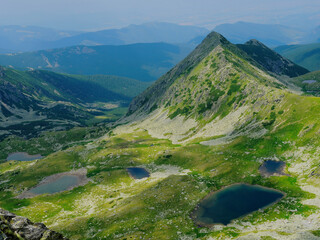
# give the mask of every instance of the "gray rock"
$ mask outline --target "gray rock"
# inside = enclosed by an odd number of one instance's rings
[[[18,216],[0,208],[0,240],[68,240],[61,234],[48,229],[44,224],[40,223],[34,223],[28,219],[24,217]]]

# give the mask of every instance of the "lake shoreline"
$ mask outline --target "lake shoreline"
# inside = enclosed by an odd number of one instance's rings
[[[252,213],[252,212],[242,215],[232,220],[228,224],[218,223],[209,224],[197,221],[196,214],[197,210],[199,209],[199,205],[205,200],[209,198],[213,195],[218,193],[230,187],[240,185],[244,185],[248,186],[259,187],[268,190],[270,190],[283,194],[283,196],[277,200],[255,211],[263,210],[271,206],[272,205],[276,204],[288,195],[284,192],[280,191],[281,190],[271,188],[256,184],[254,185],[246,183],[240,183],[242,182],[239,183],[235,183],[230,185],[224,186],[220,189],[219,190],[208,193],[203,199],[199,200],[199,202],[189,215],[192,220],[196,226],[200,228],[203,227],[211,228],[215,226],[226,226],[230,224],[234,221],[244,217]]]
[[[30,155],[29,153],[25,152],[14,152],[12,153],[11,153],[7,156],[6,161],[32,161],[42,159],[45,157],[40,154]],[[17,159],[14,159],[13,156],[17,156]]]
[[[43,185],[51,183],[55,181],[64,176],[74,176],[78,178],[78,182],[77,184],[66,189],[52,194],[46,193],[46,195],[51,195],[59,193],[66,191],[69,191],[77,187],[86,185],[89,181],[87,177],[87,170],[86,168],[82,168],[77,170],[73,170],[68,172],[59,173],[46,177],[35,186],[29,189],[16,197],[14,198],[21,199],[32,198],[36,196],[43,195],[45,194],[37,194],[30,192],[31,190]]]

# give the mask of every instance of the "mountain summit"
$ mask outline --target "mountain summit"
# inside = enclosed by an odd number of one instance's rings
[[[250,56],[216,32],[211,32],[191,54],[144,92],[133,100],[129,108],[128,117],[123,121],[142,120],[148,120],[148,125],[144,121],[143,125],[149,127],[154,130],[168,128],[162,133],[168,136],[175,136],[176,140],[183,140],[196,137],[208,137],[231,134],[235,129],[223,127],[223,124],[229,121],[229,125],[238,128],[251,121],[252,123],[262,119],[264,114],[269,115],[268,109],[261,115],[252,116],[252,112],[259,111],[271,102],[280,101],[284,85],[276,79],[266,73],[265,69]],[[220,128],[210,132],[205,130],[207,125],[218,124]],[[250,111],[246,112],[249,107]]]

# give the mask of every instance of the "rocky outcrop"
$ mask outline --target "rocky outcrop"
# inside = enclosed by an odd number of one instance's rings
[[[44,224],[40,223],[33,223],[28,219],[24,217],[18,216],[7,211],[0,209],[0,240],[67,240],[67,238],[64,238],[62,234],[58,233],[47,228]]]

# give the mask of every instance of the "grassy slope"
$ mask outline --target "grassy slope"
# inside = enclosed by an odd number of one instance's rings
[[[147,87],[151,85],[151,83],[149,82],[144,82],[133,79],[122,77],[117,76],[101,75],[93,75],[89,76],[79,75],[71,75],[74,77],[78,79],[82,79],[86,81],[96,83],[100,85],[100,86],[109,90],[115,93],[119,94],[132,98],[136,96],[146,89]]]
[[[17,86],[19,85],[24,87],[30,93],[35,89],[43,94],[38,94],[40,99],[69,100],[73,100],[77,99],[83,102],[102,101],[111,101],[128,100],[141,92],[150,85],[148,83],[140,82],[140,81],[132,79],[115,76],[101,75],[86,76],[78,75],[74,75],[60,74],[48,71],[22,71],[11,69],[5,69],[3,79]],[[55,93],[55,90],[61,93],[59,94]]]
[[[275,51],[299,65],[304,67],[311,71],[315,71],[320,70],[319,66],[320,60],[320,46],[319,42],[314,44],[300,45],[296,45],[282,46],[275,48]]]
[[[278,115],[271,132],[259,139],[240,137],[229,144],[215,147],[203,146],[195,142],[183,146],[173,145],[167,140],[153,139],[144,130],[115,136],[93,143],[94,148],[88,148],[82,145],[53,154],[43,160],[32,164],[11,162],[10,168],[7,164],[2,165],[1,180],[10,179],[1,187],[9,190],[1,193],[1,206],[36,221],[42,221],[63,232],[74,239],[98,239],[103,236],[112,239],[127,237],[150,239],[176,239],[183,236],[196,237],[237,236],[242,232],[232,227],[225,227],[218,231],[207,230],[199,232],[188,216],[200,199],[210,192],[232,183],[243,182],[276,188],[287,193],[287,197],[274,206],[246,217],[240,220],[257,225],[268,220],[287,219],[291,216],[301,214],[305,216],[318,211],[315,207],[306,206],[301,204],[302,199],[314,197],[309,193],[304,192],[300,189],[299,180],[309,176],[310,169],[318,164],[318,160],[315,156],[309,159],[311,165],[302,176],[289,171],[291,176],[272,177],[266,180],[259,175],[258,170],[262,159],[277,157],[292,166],[303,160],[289,155],[307,144],[309,152],[314,152],[320,144],[316,135],[319,130],[320,98],[288,95],[285,102],[275,110],[285,112]],[[23,200],[11,199],[25,188],[33,186],[44,177],[58,172],[69,171],[74,166],[89,166],[87,175],[95,181],[83,187],[77,188],[69,192]],[[144,165],[152,174],[150,180],[134,181],[126,174],[125,167]],[[191,170],[190,174],[182,173],[183,169]],[[175,165],[181,170],[173,170]]]

